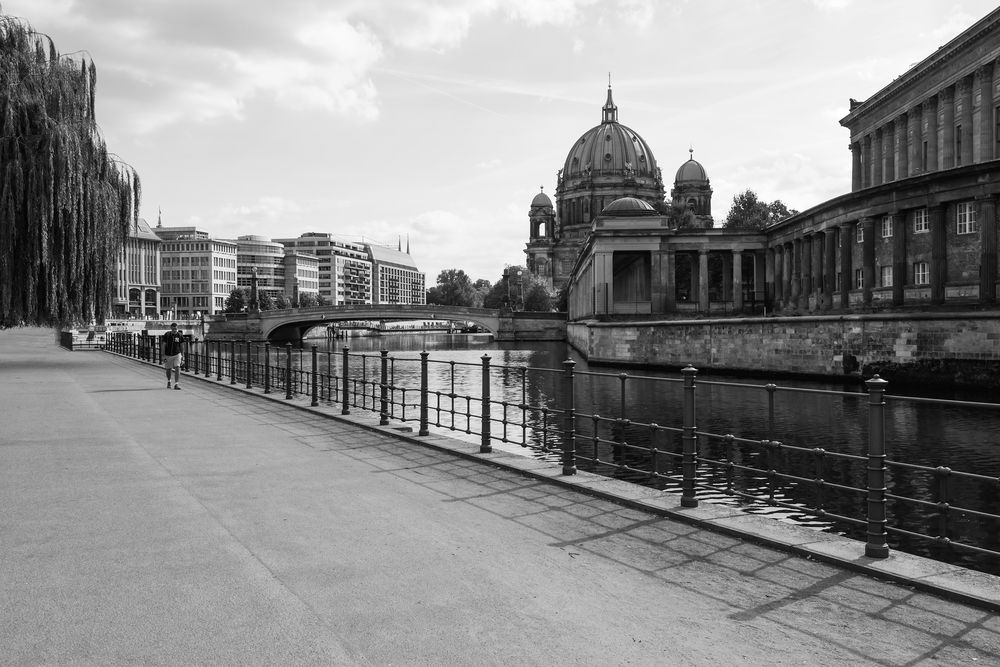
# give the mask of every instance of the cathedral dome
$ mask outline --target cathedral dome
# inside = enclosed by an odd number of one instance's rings
[[[601,214],[613,216],[625,216],[656,215],[657,211],[647,202],[634,197],[624,197],[615,200],[606,206]]]
[[[562,175],[564,179],[614,175],[630,177],[655,179],[657,175],[656,163],[650,147],[635,131],[617,122],[617,108],[612,101],[611,90],[609,86],[607,102],[603,108],[603,122],[584,133],[574,144],[567,155]]]
[[[542,191],[535,195],[531,203],[531,208],[545,207],[552,208],[553,204],[550,198]]]
[[[679,168],[676,175],[675,183],[679,184],[686,183],[707,183],[709,180],[706,172],[704,168],[700,163],[693,159],[693,151],[691,151],[692,157]]]

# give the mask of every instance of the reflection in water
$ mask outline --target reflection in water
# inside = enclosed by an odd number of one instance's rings
[[[503,440],[494,447],[558,461],[562,439],[565,360],[575,360],[576,444],[579,468],[679,492],[683,386],[678,373],[590,366],[573,350],[563,343],[496,344],[487,336],[401,334],[331,341],[313,340],[324,352],[329,349],[334,374],[338,372],[342,347],[351,348],[351,376],[377,381],[380,349],[391,350],[391,385],[408,388],[404,396],[393,394],[395,418],[419,419],[420,350],[430,351],[429,384],[432,392],[430,422],[453,437],[479,442],[479,402],[482,391],[482,356],[489,355],[492,435]],[[726,493],[729,489],[848,517],[865,517],[865,494],[831,489],[832,485],[864,488],[868,419],[867,394],[835,384],[781,380],[775,392],[772,421],[765,381],[702,374],[698,379],[696,393],[699,469],[699,498],[862,539],[865,527]],[[905,498],[917,498],[1000,514],[1000,410],[912,402],[888,395],[885,428],[888,460],[993,476],[984,482],[889,465],[888,493]],[[952,510],[942,529],[940,507],[889,500],[890,527],[902,527],[999,550],[996,521],[965,516]],[[894,547],[1000,574],[1000,562],[891,532],[889,542]],[[772,468],[802,479],[777,483],[764,472]],[[761,447],[761,440],[779,441],[783,447]],[[811,389],[814,393],[791,392],[792,388]],[[729,460],[732,468],[711,463]],[[854,455],[844,459],[831,453]]]

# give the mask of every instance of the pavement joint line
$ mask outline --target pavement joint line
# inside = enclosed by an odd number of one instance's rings
[[[678,494],[650,489],[583,471],[571,476],[561,475],[561,465],[502,451],[481,453],[478,445],[437,434],[417,436],[413,430],[400,430],[399,424],[378,425],[378,413],[350,406],[363,414],[339,414],[340,403],[332,402],[316,407],[286,399],[284,391],[263,394],[259,384],[248,390],[244,383],[231,384],[227,378],[207,377],[186,371],[185,377],[216,387],[224,387],[322,418],[353,426],[390,439],[418,445],[505,470],[637,510],[809,559],[834,565],[881,580],[887,580],[947,599],[1000,613],[1000,577],[891,549],[888,559],[865,557],[863,542],[738,511],[733,508],[701,501],[696,508],[681,508]],[[161,370],[160,364],[105,350],[111,356]],[[334,412],[323,411],[323,407],[339,410]]]

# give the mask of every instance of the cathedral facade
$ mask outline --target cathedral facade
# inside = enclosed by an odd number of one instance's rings
[[[637,132],[618,121],[618,111],[609,86],[600,124],[589,129],[574,142],[557,177],[555,204],[543,191],[534,196],[529,209],[529,239],[526,249],[528,270],[545,279],[554,290],[561,289],[570,279],[575,262],[595,220],[612,202],[627,197],[648,203],[655,211],[666,211],[671,205],[680,211],[689,210],[688,218],[700,226],[711,227],[711,189],[705,169],[692,157],[678,169],[669,206],[665,203],[665,188],[661,170],[648,144]]]
[[[566,287],[570,320],[636,315],[851,313],[889,310],[994,308],[1000,300],[1000,261],[997,200],[1000,195],[1000,12],[998,8],[864,101],[851,100],[841,124],[850,131],[851,191],[755,232],[714,228],[711,213],[711,188],[706,171],[693,157],[679,167],[667,202],[661,173],[649,147],[633,130],[619,124],[610,89],[601,124],[588,131],[572,146],[558,178],[555,205],[543,192],[535,196],[529,211],[528,267],[558,289]]]

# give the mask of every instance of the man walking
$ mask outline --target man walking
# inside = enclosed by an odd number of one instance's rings
[[[163,363],[166,371],[167,383],[167,388],[171,389],[171,372],[173,369],[174,375],[174,381],[173,388],[179,391],[179,372],[183,359],[182,351],[183,335],[178,330],[176,323],[172,323],[170,330],[163,337],[162,346],[163,344]]]

